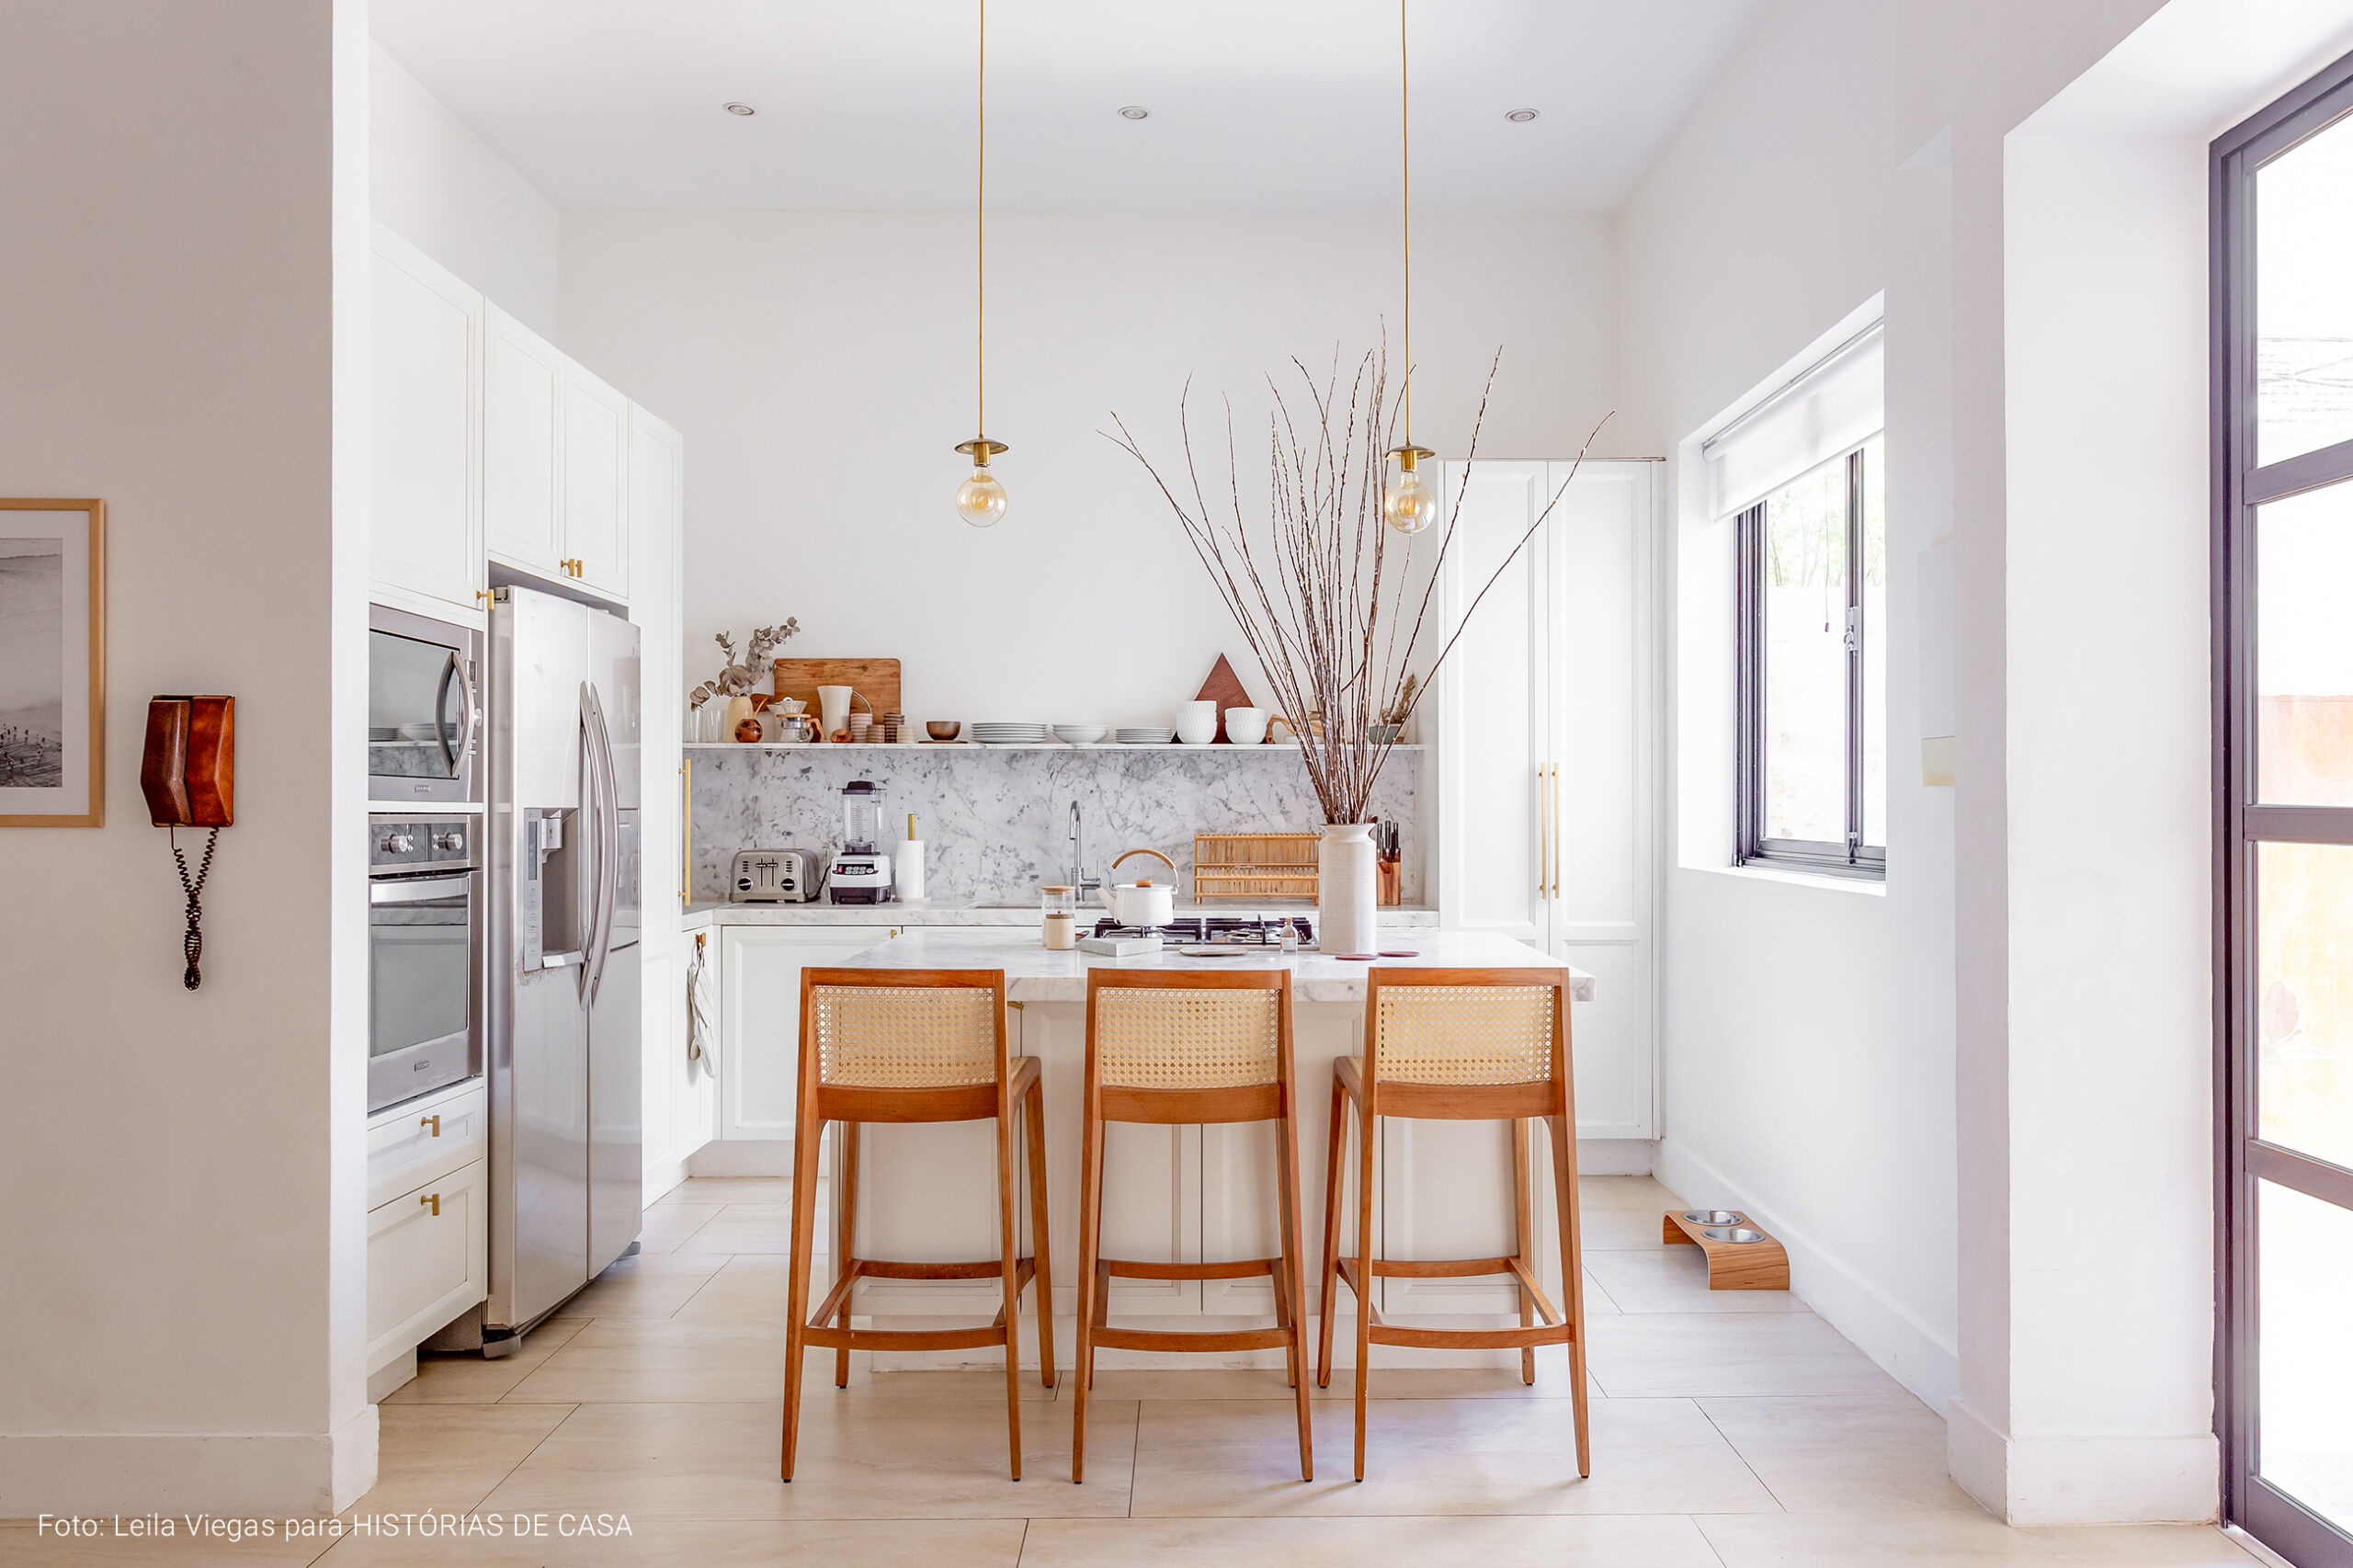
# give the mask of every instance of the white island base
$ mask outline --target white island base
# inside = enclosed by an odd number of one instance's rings
[[[915,931],[846,960],[847,968],[1003,969],[1007,975],[1009,1051],[1040,1059],[1046,1104],[1051,1257],[1057,1359],[1067,1367],[1074,1357],[1086,968],[1292,967],[1308,1303],[1318,1299],[1334,1059],[1360,1051],[1366,964],[1316,956],[1189,960],[1173,949],[1149,959],[1107,960],[1043,950],[1035,934],[978,930]],[[1106,1255],[1157,1263],[1267,1257],[1278,1253],[1274,1123],[1180,1128],[1114,1124],[1107,1130],[1103,1248]],[[989,1122],[863,1128],[857,1250],[859,1256],[923,1262],[995,1258],[998,1252],[994,1129]],[[1376,1251],[1389,1258],[1496,1256],[1514,1251],[1510,1131],[1505,1123],[1384,1120],[1374,1213]],[[1115,1279],[1109,1302],[1112,1322],[1133,1327],[1210,1328],[1204,1318],[1272,1318],[1271,1283],[1263,1278],[1196,1282]],[[1519,1322],[1518,1293],[1500,1278],[1381,1280],[1383,1315],[1444,1326],[1500,1326]],[[860,1325],[912,1328],[956,1319],[987,1323],[1002,1304],[996,1285],[870,1280],[859,1283],[854,1308]],[[1562,967],[1531,948],[1489,934],[1386,931],[1383,944],[1419,954],[1381,966]],[[1538,1125],[1531,1139],[1537,1235],[1530,1239],[1549,1293],[1563,1300],[1549,1138]],[[1279,1348],[1199,1358],[1099,1350],[1098,1367],[1275,1366],[1284,1361]],[[1518,1365],[1517,1351],[1450,1352],[1376,1346],[1379,1365]],[[834,1180],[827,1180],[812,1303],[829,1287]],[[883,1368],[977,1364],[973,1352],[876,1353]],[[1335,1368],[1353,1358],[1353,1302],[1340,1290]],[[1039,1343],[1025,1295],[1022,1360],[1035,1366]],[[1342,1253],[1353,1254],[1354,1178],[1344,1199]],[[1029,1246],[1027,1172],[1017,1144],[1024,1247]],[[1573,999],[1590,1000],[1592,979],[1571,971]],[[836,1173],[838,1138],[832,1129],[821,1169]]]

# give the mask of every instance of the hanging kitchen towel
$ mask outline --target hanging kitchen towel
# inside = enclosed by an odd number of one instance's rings
[[[715,1032],[712,1028],[706,974],[707,958],[705,934],[697,932],[686,983],[687,1039],[686,1056],[690,1064],[701,1062],[706,1073],[715,1077],[719,1070]]]

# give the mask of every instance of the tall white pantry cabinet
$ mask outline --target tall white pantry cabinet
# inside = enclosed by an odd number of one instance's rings
[[[626,614],[641,629],[642,842],[644,1154],[648,1191],[665,1191],[683,1176],[685,1157],[712,1133],[717,1100],[709,1073],[685,1062],[683,1015],[688,947],[679,930],[683,862],[680,789],[683,445],[679,433],[577,365],[398,235],[378,225],[371,265],[370,591],[374,601],[482,629],[494,565],[590,594]],[[392,1365],[449,1317],[482,1298],[483,1238],[477,1188],[487,1143],[459,1136],[472,1111],[435,1105],[399,1107],[371,1119],[371,1178],[433,1180],[417,1192],[370,1190],[370,1371]],[[448,1092],[472,1104],[482,1085],[472,1080]]]
[[[1440,720],[1436,747],[1438,903],[1449,928],[1497,931],[1597,976],[1597,998],[1575,1008],[1572,1039],[1577,1133],[1582,1140],[1655,1139],[1655,692],[1653,539],[1661,464],[1649,460],[1586,460],[1573,475],[1571,463],[1483,461],[1444,465],[1442,517],[1461,504],[1459,532],[1443,571],[1444,625],[1463,630],[1439,676]],[[1535,531],[1471,615],[1471,599],[1532,527]],[[1540,528],[1538,520],[1557,492],[1561,500]]]

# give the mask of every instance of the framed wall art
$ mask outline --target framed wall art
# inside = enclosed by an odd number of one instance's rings
[[[104,804],[104,502],[96,499],[0,499],[0,826],[102,826]]]

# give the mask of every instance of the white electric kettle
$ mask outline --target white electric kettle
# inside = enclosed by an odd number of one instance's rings
[[[1106,882],[1099,892],[1100,902],[1120,926],[1144,928],[1168,925],[1174,917],[1176,864],[1171,858],[1155,849],[1142,847],[1127,851],[1112,862],[1112,872],[1126,860],[1136,856],[1150,856],[1162,861],[1171,872],[1171,881],[1161,882],[1144,880],[1123,883]]]

